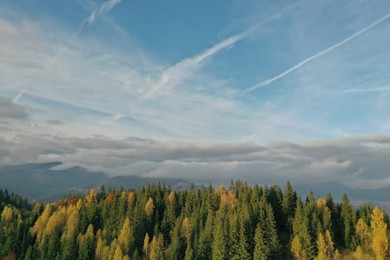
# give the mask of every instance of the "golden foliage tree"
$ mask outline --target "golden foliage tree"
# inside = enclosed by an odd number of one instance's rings
[[[150,196],[146,204],[145,205],[145,213],[148,217],[152,216],[152,215],[154,211],[154,205],[153,200]]]
[[[223,207],[228,205],[232,208],[234,209],[237,205],[238,203],[238,199],[237,199],[235,194],[233,190],[229,190],[228,192],[222,192],[221,190],[221,197],[220,208],[224,208]]]
[[[116,247],[114,255],[113,260],[122,260],[123,258],[123,254],[121,248],[122,247],[118,244]]]
[[[128,254],[134,242],[133,229],[131,228],[129,218],[126,218],[123,224],[122,228],[118,237],[118,242],[124,254]]]
[[[360,217],[356,225],[355,232],[356,237],[359,244],[363,250],[367,250],[369,246],[370,232],[369,228],[366,222],[361,218]]]
[[[191,223],[189,219],[187,217],[183,220],[181,228],[182,234],[187,240],[191,237],[192,229]]]
[[[327,247],[326,242],[322,233],[319,233],[318,236],[317,241],[317,245],[318,253],[317,260],[327,260]]]
[[[328,229],[327,231],[326,229],[324,239],[325,239],[326,247],[326,255],[328,259],[333,259],[335,254],[334,242],[333,241],[330,233]]]
[[[303,249],[299,236],[295,236],[293,239],[291,246],[291,252],[292,252],[295,259],[306,259],[306,255]]]
[[[172,203],[175,199],[175,195],[173,191],[171,191],[168,197],[169,202],[171,202]]]
[[[88,205],[89,205],[93,203],[96,203],[97,201],[96,194],[97,196],[96,191],[95,189],[91,189],[91,191],[90,189],[86,197],[87,206]]]
[[[146,233],[145,236],[144,240],[143,249],[144,254],[147,259],[149,258],[149,246],[150,248],[149,244],[150,238],[148,233]]]
[[[154,236],[153,237],[150,248],[150,260],[160,260],[164,259],[163,256],[163,242],[164,244],[163,235],[159,233],[158,237]]]
[[[1,220],[6,223],[11,222],[13,215],[13,211],[12,207],[6,206],[5,206],[2,212],[1,216]]]
[[[374,208],[371,215],[371,220],[370,225],[371,223],[372,237],[372,244],[371,246],[375,254],[377,259],[380,260],[386,259],[388,255],[388,248],[389,244],[387,232],[387,225],[384,220],[384,213],[378,208]]]

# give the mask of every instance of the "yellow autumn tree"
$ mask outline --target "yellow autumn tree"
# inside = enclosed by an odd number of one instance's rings
[[[79,210],[74,207],[71,208],[73,209],[70,213],[68,209],[68,212],[69,216],[66,223],[65,230],[62,237],[62,240],[67,239],[71,239],[74,237],[78,230],[77,231],[78,227],[80,218],[79,214]]]
[[[1,221],[2,219],[3,223],[7,223],[11,222],[13,215],[13,211],[12,207],[10,207],[6,205],[3,210],[1,216]]]
[[[317,245],[318,253],[317,260],[327,260],[327,247],[326,242],[322,233],[319,233],[317,239]]]
[[[361,246],[359,246],[355,249],[357,250],[353,253],[354,258],[357,260],[364,260],[364,254],[363,250]]]
[[[102,258],[103,256],[103,250],[106,245],[105,241],[100,237],[99,237],[96,244],[95,255],[96,259],[104,259]]]
[[[144,240],[143,248],[144,254],[147,260],[149,257],[149,244],[150,238],[148,233],[146,233]]]
[[[152,216],[152,215],[154,211],[154,206],[153,199],[150,197],[145,205],[145,213],[148,217]]]
[[[97,201],[97,194],[95,189],[91,189],[91,191],[90,189],[86,197],[87,206],[88,205],[90,205],[92,203],[96,203]]]
[[[374,208],[371,215],[371,220],[370,225],[371,223],[372,237],[372,242],[371,246],[378,260],[382,260],[387,259],[388,253],[388,248],[389,244],[387,232],[387,225],[384,220],[384,213],[378,208]]]
[[[324,198],[320,197],[319,199],[318,197],[317,203],[317,207],[322,214],[326,206],[326,200]]]
[[[191,223],[189,219],[187,217],[183,220],[181,228],[182,234],[186,239],[189,239],[191,237],[192,229]]]
[[[44,210],[40,216],[39,216],[34,225],[31,229],[32,234],[36,234],[37,235],[37,239],[40,240],[42,236],[46,225],[51,215],[52,211],[52,206],[51,204],[47,204]]]
[[[131,229],[129,218],[126,218],[123,224],[122,228],[118,237],[118,242],[124,254],[128,254],[134,242],[133,230]]]
[[[108,259],[113,259],[116,252],[116,250],[119,245],[118,241],[116,240],[118,239],[114,239],[111,243],[110,247],[109,245],[109,250]],[[105,259],[107,258],[102,258]]]
[[[294,259],[306,259],[306,255],[303,249],[299,236],[295,236],[293,239],[291,246],[291,252],[293,253]]]
[[[122,260],[123,258],[123,254],[121,248],[122,247],[118,244],[115,250],[114,257],[113,255],[113,260]]]
[[[171,202],[172,203],[175,199],[175,195],[173,191],[171,191],[168,197],[169,202]]]
[[[369,245],[370,232],[367,223],[361,218],[360,217],[356,225],[355,232],[355,233],[357,240],[363,251],[368,249]]]
[[[163,235],[159,233],[158,237],[154,236],[153,237],[150,247],[150,260],[160,260],[164,259],[163,254],[163,242],[164,244]]]
[[[334,242],[333,241],[330,233],[328,229],[327,231],[326,229],[324,239],[325,239],[326,247],[326,255],[328,259],[333,259],[335,254]]]
[[[55,231],[58,229],[60,229],[65,223],[66,219],[66,215],[61,211],[55,211],[50,217],[47,223],[45,228],[44,233],[46,236],[50,236]]]
[[[233,190],[229,190],[228,192],[222,192],[221,190],[221,197],[220,208],[223,208],[225,206],[230,205],[230,207],[234,209],[237,205],[238,203],[238,199],[237,199]]]
[[[129,206],[133,204],[135,200],[135,196],[134,192],[129,192],[128,194],[127,201]]]

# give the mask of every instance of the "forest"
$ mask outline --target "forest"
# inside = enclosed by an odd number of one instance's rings
[[[230,186],[214,188],[210,185],[174,192],[168,184],[149,184],[134,190],[97,188],[89,190],[87,194],[70,194],[53,203],[30,202],[5,190],[0,190],[0,259],[197,259],[385,259],[389,259],[389,219],[385,212],[367,203],[362,204],[357,208],[352,205],[346,193],[338,203],[329,194],[324,198],[318,197],[312,192],[305,197],[299,197],[288,181],[283,190],[279,185],[268,186],[252,185],[239,181],[231,181]]]

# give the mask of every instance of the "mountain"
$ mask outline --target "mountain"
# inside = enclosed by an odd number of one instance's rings
[[[23,197],[43,201],[56,199],[71,191],[75,192],[96,186],[104,182],[108,179],[105,174],[101,172],[91,172],[84,168],[76,166],[62,170],[54,170],[51,168],[61,165],[61,162],[52,162],[48,163],[35,163],[11,166],[0,166],[0,188],[19,194]]]
[[[138,176],[118,176],[110,178],[102,172],[98,172],[90,171],[82,167],[76,166],[61,170],[52,169],[63,164],[60,162],[50,162],[48,163],[32,163],[20,165],[4,166],[0,166],[0,189],[6,189],[10,192],[14,192],[30,200],[47,201],[53,201],[60,198],[69,193],[85,193],[88,189],[100,187],[102,185],[108,188],[137,188],[145,185],[149,183],[163,183],[170,184],[173,190],[179,190],[191,187],[190,183],[179,179],[157,178],[146,178]]]
[[[307,194],[312,190],[316,196],[320,196],[325,197],[327,193],[331,193],[333,198],[340,203],[342,197],[344,193],[347,194],[351,202],[356,206],[357,206],[364,202],[369,202],[384,209],[385,211],[390,212],[390,189],[388,188],[367,189],[361,188],[353,188],[347,187],[341,184],[333,182],[329,182],[325,183],[315,184],[310,185],[304,184],[298,184],[294,185],[298,194]]]
[[[60,162],[50,162],[48,163],[32,163],[20,165],[4,166],[0,166],[0,189],[6,189],[30,200],[47,201],[52,201],[60,198],[69,193],[84,193],[91,188],[99,188],[102,184],[107,188],[136,188],[147,185],[149,183],[164,183],[171,186],[172,190],[181,190],[191,188],[191,183],[181,179],[143,177],[131,175],[110,177],[102,172],[95,172],[79,166],[76,166],[60,170],[52,169],[63,164]],[[390,189],[386,188],[374,189],[357,189],[349,188],[338,183],[331,182],[310,185],[304,184],[295,184],[294,186],[299,194],[307,194],[313,190],[316,196],[325,196],[329,191],[335,200],[340,201],[343,193],[347,193],[352,203],[357,205],[364,201],[370,202],[390,212],[390,204],[387,199],[390,197]]]

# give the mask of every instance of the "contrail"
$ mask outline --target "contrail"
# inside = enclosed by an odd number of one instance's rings
[[[248,31],[234,35],[218,43],[196,55],[192,57],[183,60],[170,67],[163,72],[159,80],[151,90],[142,98],[145,99],[150,98],[164,86],[171,85],[176,85],[189,75],[191,73],[197,69],[199,65],[207,59],[215,55],[221,51],[228,48],[232,47],[234,44],[242,39],[247,35]]]
[[[17,96],[16,95],[12,101],[13,103],[17,103],[18,101],[22,96],[25,92],[26,91],[24,91],[20,92]]]
[[[388,13],[388,14],[364,28],[360,30],[354,34],[343,40],[337,43],[326,49],[321,51],[314,55],[304,60],[287,70],[274,77],[254,85],[246,89],[241,92],[241,96],[245,95],[259,88],[264,87],[268,85],[277,80],[286,76],[292,72],[298,69],[307,63],[322,56],[323,55],[349,42],[360,35],[370,30],[390,17],[390,13]]]
[[[390,91],[390,87],[378,87],[380,88],[363,89],[349,89],[338,91],[337,93],[345,94],[354,93],[360,93],[375,92],[379,92]]]
[[[43,65],[43,69],[45,69],[55,61],[60,56],[61,56],[65,49],[65,46],[72,44],[82,31],[87,23],[90,27],[92,25],[98,16],[108,13],[111,9],[122,1],[123,0],[109,0],[107,1],[102,4],[96,9],[87,17],[84,19],[76,31],[70,38],[62,48],[52,57]]]
[[[242,32],[233,35],[225,39],[202,51],[194,56],[186,58],[180,61],[174,65],[168,68],[162,72],[159,78],[153,85],[151,89],[142,99],[147,99],[155,95],[161,89],[167,86],[173,86],[177,85],[181,82],[197,69],[205,60],[210,59],[221,51],[227,49],[231,48],[238,42],[248,37],[264,25],[272,21],[277,19],[284,13],[292,9],[296,5],[289,5],[280,10],[272,15],[261,22],[253,25],[248,28]]]

